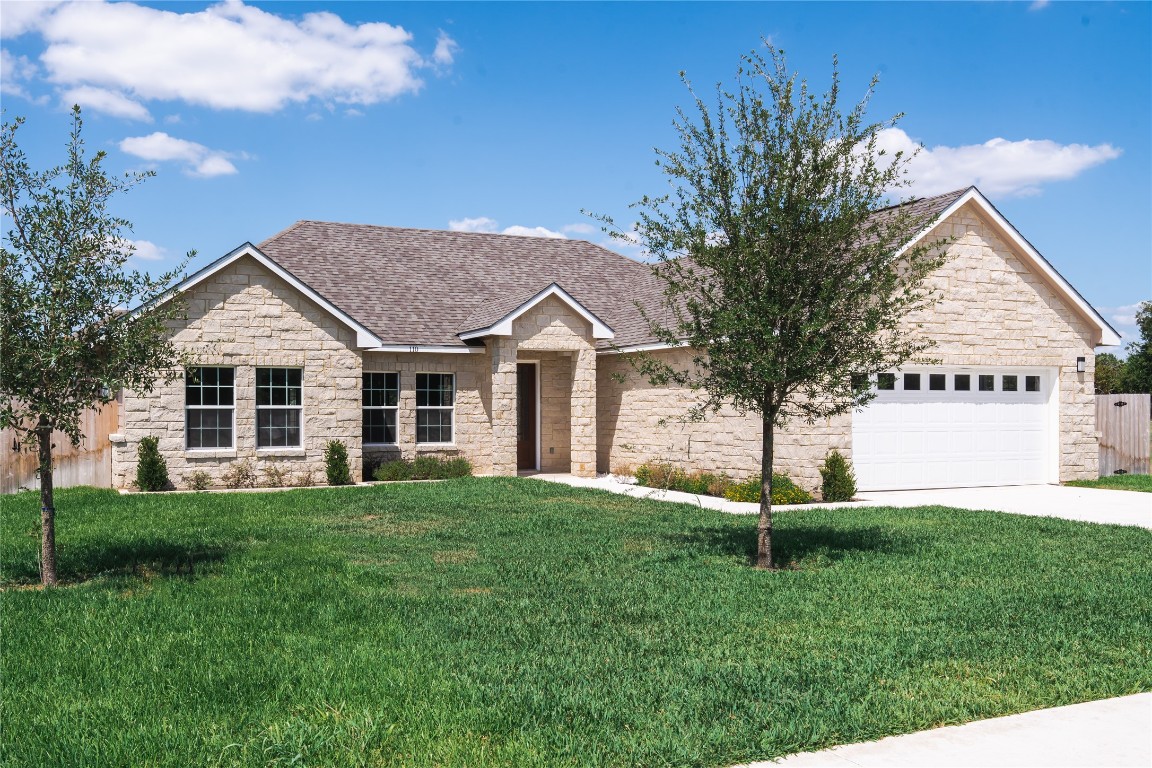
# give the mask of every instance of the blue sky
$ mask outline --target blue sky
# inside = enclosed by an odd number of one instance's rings
[[[67,136],[67,107],[76,101],[84,107],[86,144],[107,151],[110,170],[155,169],[159,176],[119,200],[117,212],[134,222],[139,265],[153,271],[169,268],[189,249],[199,250],[194,269],[247,241],[259,242],[300,219],[546,234],[606,241],[581,208],[630,222],[628,203],[666,188],[654,164],[653,147],[674,147],[673,108],[690,104],[677,73],[683,69],[701,90],[732,78],[740,56],[767,38],[788,52],[790,65],[822,93],[829,81],[832,55],[839,55],[844,96],[855,102],[874,72],[882,78],[871,109],[877,120],[902,111],[901,132],[885,136],[891,146],[925,145],[914,173],[924,194],[977,184],[1020,231],[1123,333],[1131,338],[1134,305],[1152,297],[1152,9],[1150,3],[500,3],[1,3],[3,59],[0,79],[5,117],[27,116],[20,143],[40,167],[59,162]]]

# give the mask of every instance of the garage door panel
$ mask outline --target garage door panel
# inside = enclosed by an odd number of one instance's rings
[[[860,490],[949,487],[1048,482],[1054,449],[1051,444],[1049,392],[1056,372],[1033,369],[984,369],[994,375],[997,389],[1002,385],[1004,373],[1015,374],[1020,383],[1025,375],[1041,375],[1041,392],[1010,392],[951,391],[955,378],[952,370],[920,368],[922,382],[927,382],[929,372],[945,372],[948,391],[902,391],[902,376],[897,376],[896,391],[877,392],[877,398],[853,417],[853,457]],[[975,387],[981,369],[965,369]]]

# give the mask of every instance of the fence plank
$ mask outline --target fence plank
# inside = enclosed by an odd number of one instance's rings
[[[84,411],[81,418],[81,431],[85,437],[79,446],[74,446],[66,436],[57,432],[53,434],[55,468],[53,478],[55,487],[69,487],[83,485],[111,488],[112,483],[110,434],[116,431],[118,424],[118,403],[114,400],[101,409]],[[14,493],[23,488],[38,488],[38,457],[35,447],[19,444],[14,430],[0,430],[0,452],[3,456],[3,466],[0,472],[0,493]]]
[[[1117,474],[1149,474],[1152,451],[1150,444],[1150,419],[1152,415],[1152,394],[1113,394],[1096,396],[1096,417],[1097,429],[1100,433],[1099,450],[1099,473],[1101,477]]]

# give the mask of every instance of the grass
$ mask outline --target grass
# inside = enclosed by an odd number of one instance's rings
[[[439,483],[265,493],[145,496],[81,489],[58,494],[62,589],[36,590],[37,500],[33,494],[2,498],[1,532],[0,765],[300,766],[717,766],[1039,708],[1152,690],[1152,531],[940,508],[781,511],[776,517],[777,553],[788,570],[765,574],[747,566],[754,547],[755,519],[521,479],[469,478]]]
[[[1113,475],[1100,478],[1096,480],[1068,481],[1065,485],[1090,488],[1099,488],[1134,491],[1152,493],[1152,475],[1125,474],[1127,475]]]

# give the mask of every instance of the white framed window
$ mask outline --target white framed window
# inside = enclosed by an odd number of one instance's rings
[[[302,370],[298,368],[269,367],[256,369],[256,414],[257,448],[298,447],[302,446]]]
[[[186,369],[185,386],[185,444],[187,449],[230,449],[234,447],[234,385],[235,369],[231,367],[198,366]]]
[[[455,373],[416,373],[416,443],[453,443],[455,387]]]
[[[399,373],[364,372],[363,377],[363,445],[393,445],[397,443],[397,428],[399,389]]]

